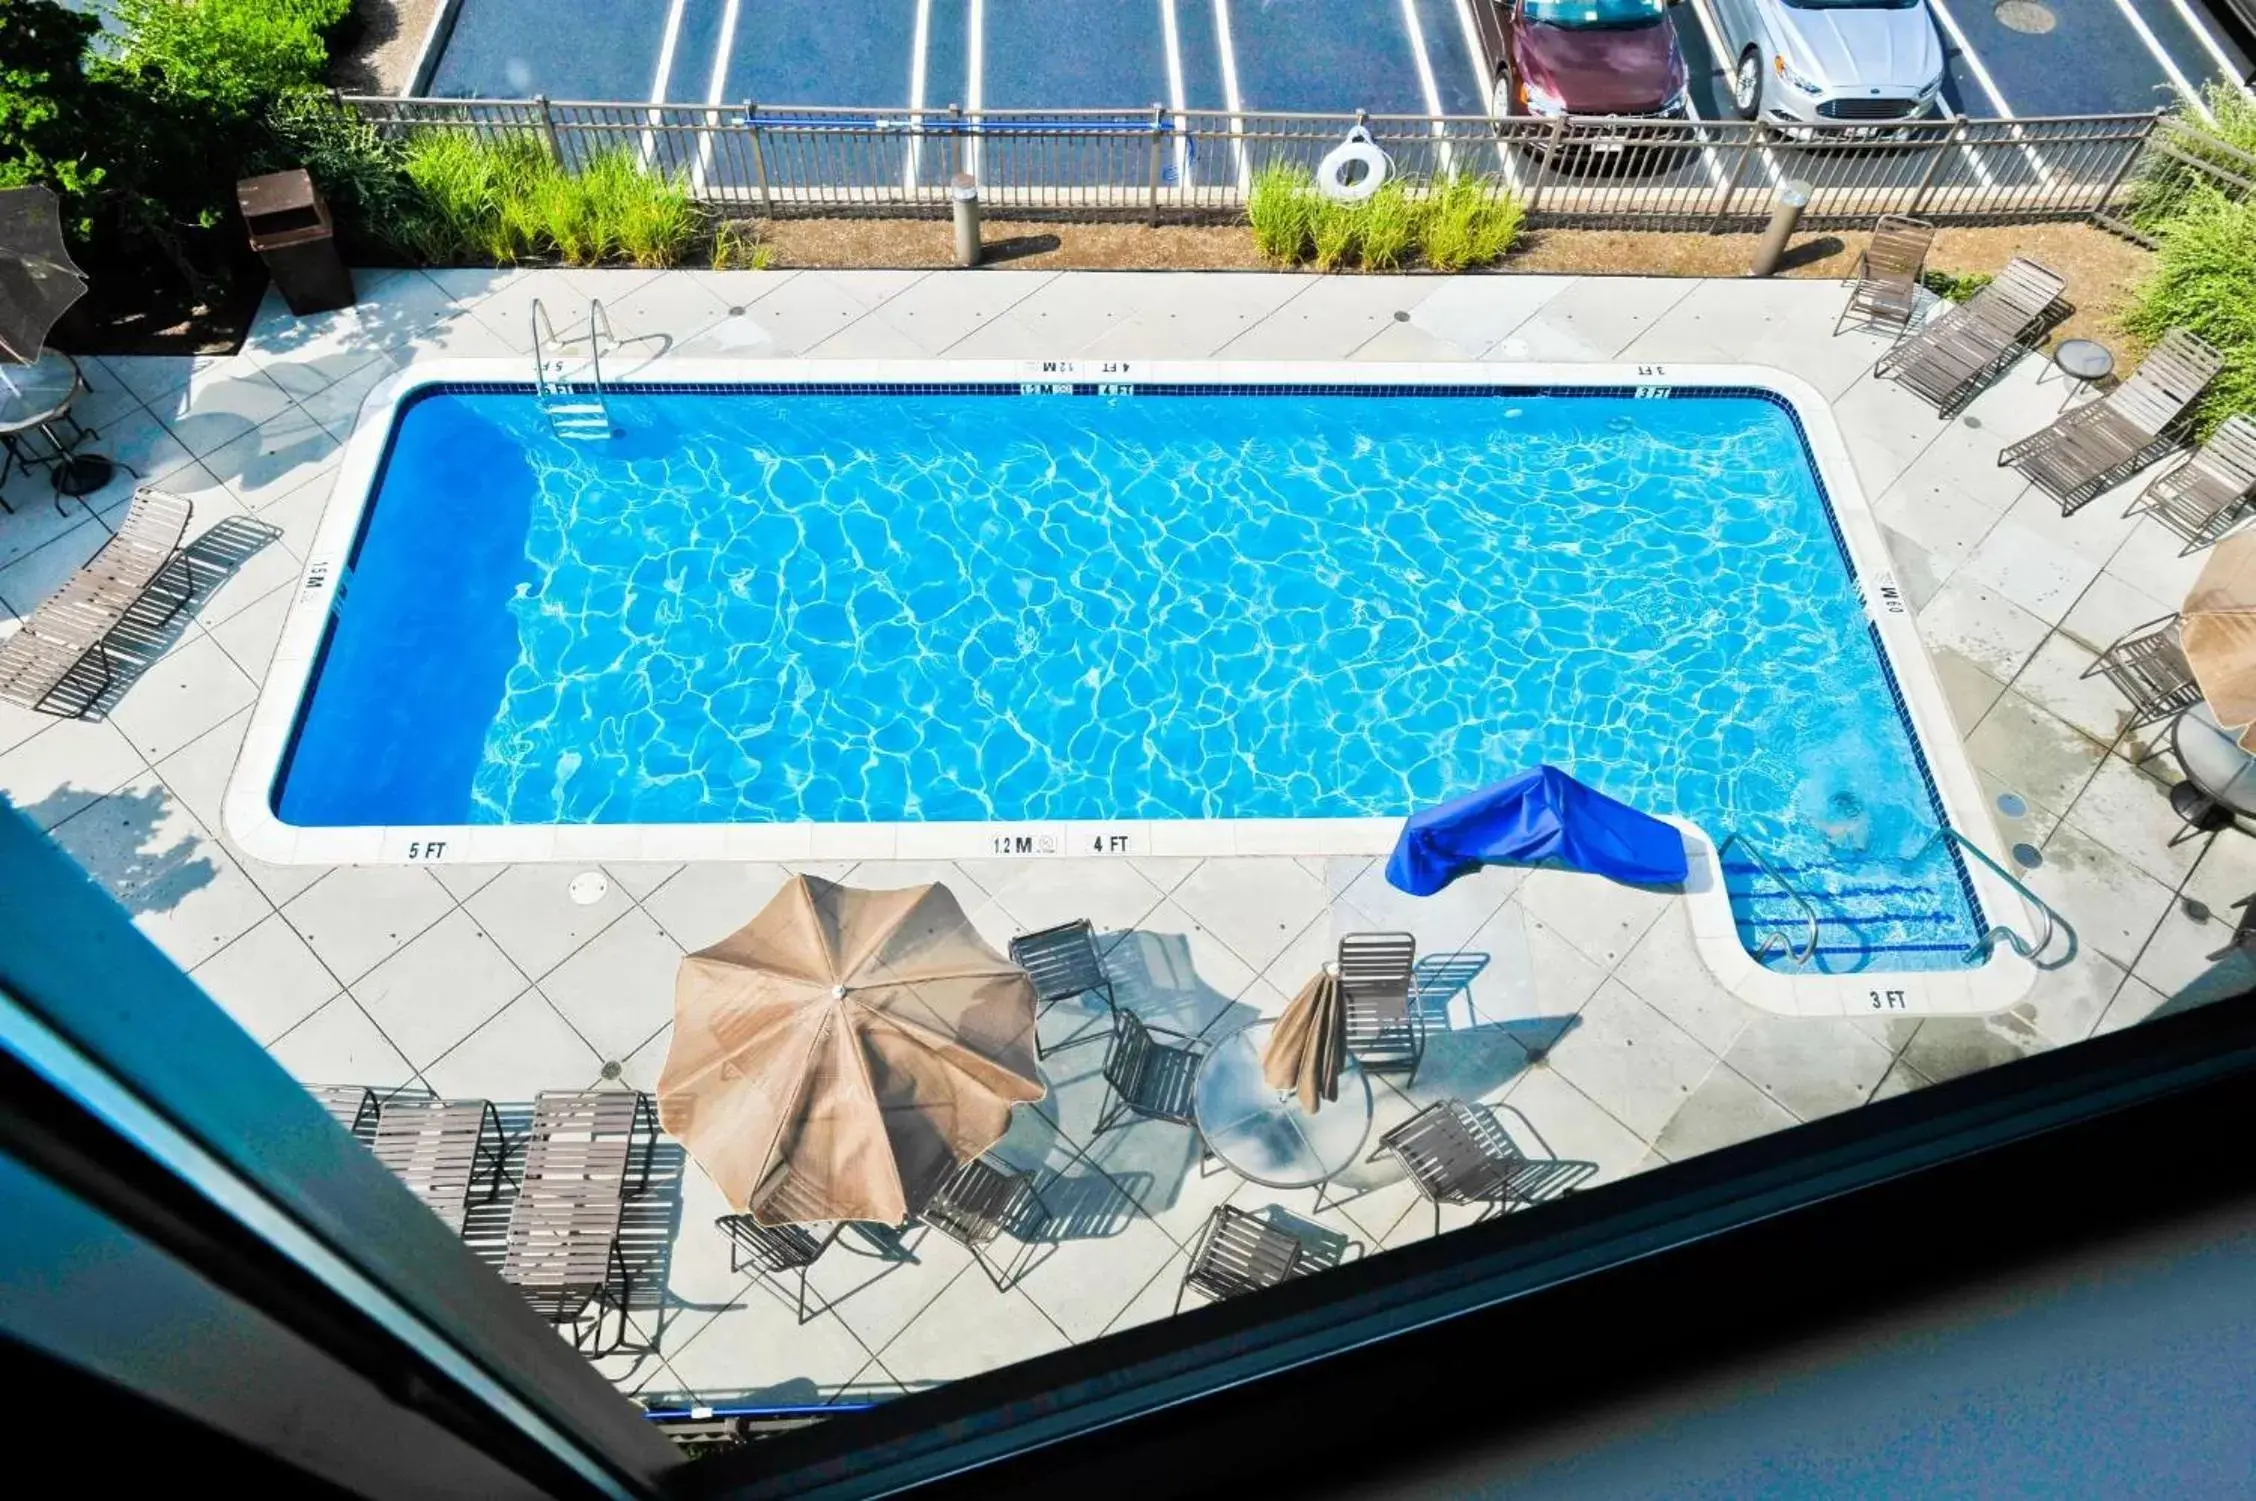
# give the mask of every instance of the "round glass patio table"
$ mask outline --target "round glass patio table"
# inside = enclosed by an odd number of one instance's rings
[[[1344,1060],[1337,1101],[1326,1102],[1313,1116],[1302,1110],[1295,1091],[1275,1089],[1263,1077],[1261,1057],[1273,1024],[1260,1021],[1217,1043],[1200,1063],[1194,1085],[1193,1114],[1208,1148],[1226,1165],[1252,1182],[1278,1189],[1305,1188],[1327,1182],[1359,1160],[1375,1111],[1369,1080],[1352,1058]]]
[[[2172,792],[2172,805],[2189,824],[2214,815],[2218,808],[2231,815],[2256,816],[2256,756],[2239,746],[2239,733],[2221,727],[2205,701],[2180,714],[2172,727],[2172,747],[2187,780]]]
[[[114,472],[112,462],[99,455],[76,451],[88,435],[70,415],[70,407],[86,389],[79,367],[70,355],[47,349],[29,366],[0,365],[0,440],[6,441],[18,462],[47,467],[58,496],[79,496],[106,485]],[[50,450],[42,454],[30,449],[25,439],[35,432]],[[58,430],[58,425],[70,428],[68,435]]]

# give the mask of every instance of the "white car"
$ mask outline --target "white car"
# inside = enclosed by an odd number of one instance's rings
[[[1734,107],[1742,118],[1789,124],[1900,121],[1929,113],[1934,107],[1944,79],[1944,50],[1926,0],[1706,0],[1727,47]]]

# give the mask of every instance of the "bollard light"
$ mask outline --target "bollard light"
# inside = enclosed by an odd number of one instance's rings
[[[955,264],[962,268],[977,267],[982,257],[981,211],[976,181],[969,172],[959,172],[953,176],[951,187],[955,243]]]
[[[1775,272],[1803,213],[1813,197],[1813,188],[1808,181],[1790,178],[1775,189],[1773,212],[1757,249],[1748,275],[1755,277],[1768,277]]]

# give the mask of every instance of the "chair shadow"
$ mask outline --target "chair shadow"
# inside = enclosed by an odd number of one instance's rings
[[[182,557],[132,606],[95,651],[87,654],[48,698],[45,712],[87,719],[103,719],[151,667],[181,640],[205,603],[247,563],[282,536],[281,529],[247,516],[229,516],[215,523],[182,550]]]
[[[1294,1213],[1280,1205],[1270,1203],[1257,1211],[1270,1227],[1290,1235],[1300,1243],[1303,1274],[1333,1269],[1350,1259],[1350,1251],[1358,1259],[1370,1249],[1360,1240],[1342,1234],[1332,1228]]]

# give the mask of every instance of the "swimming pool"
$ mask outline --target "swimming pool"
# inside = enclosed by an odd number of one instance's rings
[[[961,366],[913,381],[805,365],[756,381],[613,387],[610,441],[559,439],[527,386],[439,369],[378,401],[397,416],[364,424],[255,726],[237,810],[295,860],[745,855],[1355,851],[1386,848],[1401,815],[1542,761],[1724,842],[1722,889],[1740,939],[1774,965],[1804,919],[1795,888],[1822,910],[1821,971],[1955,967],[1980,929],[1975,886],[1951,847],[1933,842],[1947,805],[1902,682],[1907,622],[1885,570],[1861,569],[1802,415],[1771,384],[1730,378],[1477,380],[1460,370],[1390,380],[1384,367],[1276,384],[1217,367],[1120,371]]]

